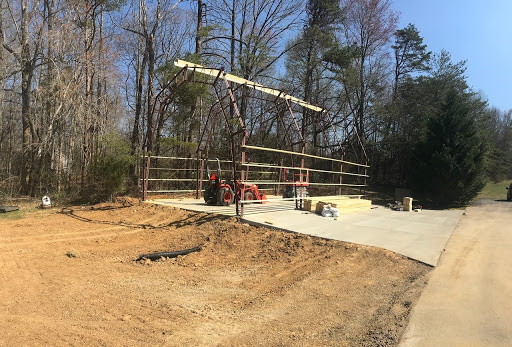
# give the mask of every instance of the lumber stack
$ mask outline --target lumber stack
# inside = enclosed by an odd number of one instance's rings
[[[404,197],[403,200],[403,210],[406,211],[411,211],[413,210],[412,206],[413,202],[413,198],[411,197]]]
[[[311,197],[304,200],[303,205],[303,210],[312,211],[320,215],[325,205],[329,204],[333,207],[337,207],[341,215],[359,212],[371,209],[371,200],[361,199],[360,197],[328,196],[322,197]]]

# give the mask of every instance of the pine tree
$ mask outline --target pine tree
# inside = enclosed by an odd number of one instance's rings
[[[413,175],[417,192],[421,192],[434,203],[442,207],[453,206],[461,206],[466,204],[477,195],[485,183],[484,164],[484,159],[486,152],[486,145],[479,134],[474,117],[470,114],[470,108],[465,96],[453,89],[447,93],[446,99],[437,115],[429,120],[427,137],[425,142],[419,144],[416,150],[415,166]]]
[[[426,48],[426,44],[423,44],[423,39],[416,28],[413,24],[409,24],[406,28],[395,31],[395,42],[392,46],[395,60],[393,94],[393,99],[397,98],[398,87],[399,83],[403,77],[407,76],[411,73],[421,71],[426,71],[429,69],[428,62],[430,58],[431,52],[427,52]]]

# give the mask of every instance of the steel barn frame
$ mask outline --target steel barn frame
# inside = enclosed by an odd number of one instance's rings
[[[368,158],[357,132],[349,129],[350,123],[345,116],[345,127],[341,129],[346,138],[351,135],[358,140],[364,163],[357,163],[344,160],[345,151],[338,129],[328,111],[287,94],[282,91],[229,74],[221,69],[211,68],[181,60],[173,64],[181,69],[156,95],[154,103],[148,112],[148,122],[143,146],[142,187],[143,200],[147,200],[149,192],[174,192],[173,190],[163,191],[152,191],[148,189],[151,180],[167,180],[151,178],[152,159],[163,159],[192,161],[192,158],[152,156],[157,128],[182,86],[188,83],[204,83],[211,87],[215,100],[201,129],[196,151],[195,166],[195,190],[196,199],[200,198],[209,143],[218,117],[222,117],[229,136],[231,157],[230,161],[232,178],[242,183],[262,183],[266,185],[279,184],[288,184],[283,182],[272,183],[267,181],[263,182],[249,180],[250,168],[271,169],[292,169],[298,171],[299,180],[294,180],[294,197],[289,199],[295,201],[296,208],[302,208],[303,195],[296,189],[308,185],[331,186],[338,187],[338,195],[341,195],[341,186],[363,187],[367,185]],[[237,102],[242,98],[247,98],[252,91],[253,95],[249,97],[262,99],[272,97],[272,106],[268,111],[277,112],[273,120],[278,122],[284,131],[289,150],[248,145],[249,134]],[[292,107],[294,105],[313,113],[314,117],[323,129],[322,134],[326,143],[335,142],[333,146],[340,154],[340,158],[330,158],[306,153],[306,142]],[[247,152],[264,152],[291,156],[292,165],[278,165],[252,162],[247,159]],[[305,158],[330,162],[334,165],[339,165],[339,170],[322,170],[305,167]],[[309,182],[309,171],[337,175],[340,179],[335,183]],[[249,202],[244,199],[244,192],[242,189],[240,199],[235,193],[236,215],[243,216],[244,204]],[[361,184],[344,183],[342,178],[347,175],[364,180]],[[344,165],[357,168],[358,173],[343,171]],[[197,78],[198,74],[203,76],[203,80]],[[284,201],[283,199],[271,199],[267,202],[274,200]],[[330,129],[332,136],[327,135]],[[237,98],[236,93],[242,95]]]

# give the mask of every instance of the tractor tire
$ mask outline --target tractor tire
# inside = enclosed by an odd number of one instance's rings
[[[205,189],[203,193],[204,200],[206,204],[209,204],[210,186],[206,186],[208,187],[205,187]]]
[[[216,191],[215,187],[209,186],[208,185],[205,189],[204,194],[204,199],[206,204],[211,205],[216,205],[217,203],[217,201],[218,191],[216,195]]]
[[[255,197],[253,193],[249,191],[247,192],[245,192],[244,196],[244,200],[246,201],[250,201],[255,200]]]
[[[217,200],[218,204],[224,206],[228,206],[233,203],[234,199],[234,194],[231,188],[223,187],[224,188],[220,188],[217,194]]]

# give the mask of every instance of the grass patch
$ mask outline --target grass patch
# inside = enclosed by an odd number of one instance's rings
[[[0,220],[14,220],[23,219],[25,215],[25,211],[21,210],[16,210],[18,211],[14,211],[5,213],[0,213]]]
[[[492,199],[501,200],[505,200],[507,196],[507,192],[506,188],[512,183],[512,180],[506,180],[498,183],[488,182],[484,187],[477,197],[478,198]]]
[[[31,198],[23,198],[19,199],[13,199],[6,201],[0,201],[0,205],[7,206],[18,206],[20,210],[4,213],[0,213],[0,221],[5,220],[17,220],[25,218],[27,214],[33,214],[39,211],[44,212],[40,208],[39,210],[40,200]]]

